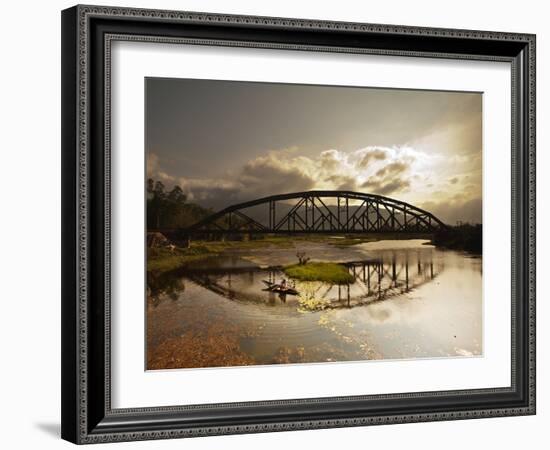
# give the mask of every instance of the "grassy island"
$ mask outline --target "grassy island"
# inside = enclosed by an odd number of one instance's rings
[[[311,262],[303,265],[297,264],[284,267],[285,274],[289,277],[304,281],[320,281],[337,284],[348,284],[354,282],[354,278],[348,271],[344,265],[335,263],[319,262]]]

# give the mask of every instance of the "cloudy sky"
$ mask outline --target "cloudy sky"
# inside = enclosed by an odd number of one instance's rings
[[[179,184],[191,201],[217,210],[234,203],[273,194],[319,189],[340,189],[379,194],[405,201],[428,210],[451,225],[458,221],[481,222],[482,168],[482,96],[478,93],[469,93],[340,87],[200,80],[147,78],[146,83],[146,144],[148,177],[163,181],[168,188]]]

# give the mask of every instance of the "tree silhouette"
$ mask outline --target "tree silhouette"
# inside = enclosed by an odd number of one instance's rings
[[[211,211],[195,204],[187,202],[187,197],[180,186],[176,185],[168,192],[163,182],[149,178],[147,181],[147,226],[149,230],[156,229],[163,229],[184,228],[189,226],[210,214]]]

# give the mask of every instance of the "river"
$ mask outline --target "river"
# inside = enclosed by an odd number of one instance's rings
[[[465,253],[434,248],[425,240],[390,240],[343,246],[314,242],[300,242],[300,248],[271,248],[236,250],[199,262],[192,267],[149,279],[147,306],[147,369],[158,369],[371,360],[449,357],[470,357],[482,354],[482,259]],[[285,276],[277,266],[296,263],[296,250],[303,251],[314,260],[344,263],[355,279],[354,284],[337,286],[321,282],[294,282],[299,296],[282,296],[265,290],[264,280],[278,282]]]

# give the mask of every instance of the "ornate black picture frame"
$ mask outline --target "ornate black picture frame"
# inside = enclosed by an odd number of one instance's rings
[[[535,35],[522,34],[242,16],[90,6],[76,6],[62,12],[62,371],[62,438],[79,444],[90,443],[322,428],[535,414]],[[110,44],[116,40],[232,46],[329,52],[338,52],[511,62],[512,69],[512,210],[510,214],[512,229],[512,359],[511,387],[501,388],[255,402],[128,409],[111,408],[110,299]]]

